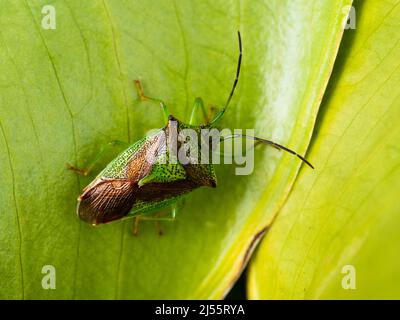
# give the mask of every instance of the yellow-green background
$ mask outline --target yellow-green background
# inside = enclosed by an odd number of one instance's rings
[[[268,230],[255,259],[251,259],[248,288],[249,298],[362,298],[398,296],[397,250],[399,241],[396,231],[399,209],[397,200],[399,149],[396,144],[399,94],[399,1],[356,1],[357,30],[346,30],[335,65],[350,0],[176,1],[91,0],[83,1],[0,0],[0,298],[107,299],[222,298],[235,282],[263,231]],[[187,120],[195,96],[202,96],[207,105],[222,105],[227,98],[235,72],[237,53],[236,30],[242,32],[244,53],[242,73],[236,94],[222,124],[230,128],[254,128],[257,135],[274,140],[305,154],[316,167],[315,171],[301,165],[299,159],[270,148],[256,150],[255,170],[251,176],[235,176],[233,166],[217,166],[219,188],[198,190],[189,197],[176,222],[163,225],[166,235],[158,238],[151,223],[143,223],[139,237],[131,236],[131,220],[94,228],[78,220],[75,214],[76,197],[107,161],[97,164],[91,176],[81,177],[65,169],[67,161],[82,167],[89,163],[105,143],[115,139],[133,142],[149,130],[163,125],[161,113],[155,105],[138,101],[133,85],[133,79],[141,79],[147,94],[164,99],[176,117]],[[357,271],[357,289],[351,292],[340,289],[341,267],[345,264],[354,264]],[[41,29],[42,7],[48,4],[55,5],[57,16],[57,30]],[[44,290],[41,286],[43,265],[54,265],[57,273],[56,290]]]

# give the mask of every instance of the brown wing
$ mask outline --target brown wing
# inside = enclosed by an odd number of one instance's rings
[[[187,193],[200,186],[195,183],[188,180],[179,180],[174,182],[164,183],[152,183],[146,184],[138,188],[135,192],[135,200],[139,201],[150,202],[154,202],[161,201],[179,196],[180,195]]]
[[[98,182],[93,184],[87,188],[79,199],[77,211],[78,216],[83,220],[91,224],[97,225],[95,224],[105,223],[122,218],[129,212],[132,207],[134,200],[134,192],[137,187],[135,184],[128,180],[122,179],[98,179]]]

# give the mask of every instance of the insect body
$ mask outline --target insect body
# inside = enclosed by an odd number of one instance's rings
[[[193,114],[197,111],[201,111],[206,114],[202,99],[196,98],[194,106],[194,111],[188,124],[183,123],[171,115],[166,106],[162,101],[145,96],[139,81],[135,81],[141,100],[149,100],[159,103],[163,110],[167,122],[166,126],[155,133],[138,141],[123,152],[115,159],[84,189],[83,193],[78,199],[77,215],[83,220],[91,224],[95,225],[109,222],[127,217],[141,217],[146,214],[174,205],[181,197],[197,188],[204,186],[215,188],[217,184],[216,176],[212,164],[205,164],[200,161],[185,163],[181,161],[169,161],[177,155],[171,151],[174,140],[170,138],[186,129],[192,129],[198,137],[202,129],[213,128],[223,115],[231,100],[239,78],[242,55],[242,49],[240,33],[238,33],[239,45],[239,55],[236,75],[231,92],[225,105],[211,121],[206,121],[203,125],[195,126]],[[243,138],[251,139],[291,153],[295,155],[312,167],[310,163],[292,150],[268,140],[242,135],[233,135],[222,139]]]
[[[106,167],[91,184],[85,188],[83,194],[79,197],[78,214],[80,218],[94,225],[120,219],[128,215],[133,216],[156,211],[174,203],[179,197],[201,186],[216,187],[216,178],[212,164],[196,164],[166,163],[170,156],[168,139],[172,134],[173,128],[176,123],[178,131],[189,128],[199,130],[199,127],[195,127],[181,123],[170,115],[166,126],[156,133],[142,139],[135,143],[121,154]]]

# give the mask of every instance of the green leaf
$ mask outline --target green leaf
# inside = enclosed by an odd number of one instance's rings
[[[151,223],[142,223],[139,237],[131,235],[132,221],[117,222],[96,228],[79,221],[75,214],[76,198],[107,161],[99,163],[88,178],[66,170],[66,162],[82,167],[88,165],[97,155],[102,146],[112,140],[135,141],[149,130],[163,125],[162,114],[157,105],[138,102],[132,80],[140,78],[148,95],[163,99],[177,118],[185,120],[189,117],[192,102],[197,95],[203,97],[207,105],[224,105],[233,81],[238,53],[236,31],[241,30],[244,50],[243,67],[238,89],[222,124],[230,128],[254,128],[257,135],[275,140],[303,154],[307,149],[320,101],[330,74],[342,33],[342,23],[350,0],[278,1],[256,2],[248,0],[236,1],[87,1],[84,6],[79,0],[52,1],[56,9],[57,24],[55,31],[41,28],[42,8],[48,1],[10,1],[3,1],[0,13],[0,163],[0,214],[0,277],[2,298],[220,298],[226,293],[240,273],[255,244],[287,196],[301,164],[299,159],[271,148],[257,149],[254,173],[250,176],[235,176],[234,165],[218,166],[219,188],[198,190],[188,198],[175,223],[164,223],[165,235],[158,237]],[[44,290],[41,285],[43,265],[53,265],[56,270],[56,290]],[[302,174],[312,175],[311,169]]]
[[[399,231],[400,223],[398,193],[400,186],[400,151],[398,144],[400,137],[399,121],[400,73],[400,35],[398,24],[400,17],[400,1],[379,1],[368,0],[354,2],[357,18],[357,30],[347,30],[326,96],[321,108],[308,157],[316,166],[315,174],[310,175],[305,169],[301,171],[290,196],[264,240],[250,268],[248,284],[249,298],[270,299],[282,298],[313,299],[348,299],[400,298],[400,286],[398,249],[400,241]],[[355,290],[348,288],[354,284]]]

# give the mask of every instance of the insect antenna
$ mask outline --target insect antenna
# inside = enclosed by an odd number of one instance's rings
[[[237,65],[236,74],[233,84],[233,85],[226,103],[222,110],[218,112],[214,119],[210,122],[210,127],[214,124],[222,117],[226,110],[229,105],[235,91],[239,78],[241,66],[242,58],[242,44],[240,31],[238,31],[238,37],[239,53]]]
[[[239,134],[233,134],[233,135],[222,137],[221,138],[222,141],[229,139],[239,138],[243,138],[253,140],[262,143],[266,145],[269,145],[279,150],[283,150],[287,152],[296,156],[314,170],[314,166],[307,160],[296,152],[286,147],[274,142],[270,140],[264,139],[258,137],[250,136]]]

